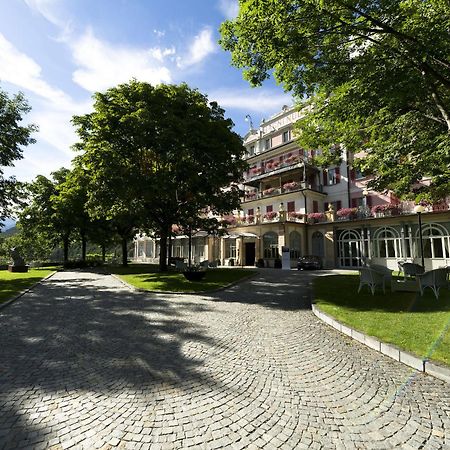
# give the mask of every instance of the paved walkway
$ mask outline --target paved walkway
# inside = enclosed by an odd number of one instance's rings
[[[110,276],[86,273],[67,272],[58,274],[0,313],[0,448],[108,448],[155,449],[161,448],[330,449],[450,449],[450,385],[414,371],[345,337],[317,320],[308,309],[307,285],[311,274],[265,270],[263,275],[227,291],[203,297],[159,295],[148,296],[130,291]]]

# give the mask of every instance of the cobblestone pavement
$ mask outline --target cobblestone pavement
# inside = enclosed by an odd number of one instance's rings
[[[131,291],[110,276],[79,272],[64,272],[58,274],[0,312],[0,448],[108,448],[155,449],[161,448],[330,449],[450,449],[450,385],[414,371],[343,336],[316,319],[308,308],[307,285],[312,275],[295,271],[289,272],[266,270],[261,275],[229,290],[205,296],[146,295]]]

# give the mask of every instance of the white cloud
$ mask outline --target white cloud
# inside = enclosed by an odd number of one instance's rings
[[[173,49],[138,49],[130,47],[112,45],[97,38],[92,30],[88,30],[80,39],[68,43],[72,49],[74,59],[79,68],[73,72],[73,81],[90,92],[101,91],[134,78],[154,84],[171,82],[172,77],[169,69],[161,63],[165,56],[175,53]]]
[[[227,19],[233,19],[238,15],[239,7],[238,0],[220,0],[219,3],[219,9]]]
[[[238,90],[224,89],[220,89],[207,94],[210,101],[215,100],[222,108],[229,108],[240,109],[245,111],[260,112],[281,110],[283,105],[292,103],[292,96],[284,93],[274,93],[273,91],[262,89],[244,89]]]
[[[39,14],[41,14],[46,20],[55,25],[62,31],[62,36],[70,34],[71,30],[71,21],[64,18],[64,13],[63,9],[64,5],[64,0],[24,0],[28,7]]]
[[[57,103],[66,104],[70,102],[70,98],[64,92],[49,85],[46,81],[42,79],[42,69],[32,58],[21,52],[15,47],[0,33],[0,80],[6,81],[28,90],[44,98],[53,103]]]
[[[195,36],[188,50],[188,53],[183,57],[178,57],[177,63],[179,68],[185,68],[199,63],[200,62],[212,53],[213,53],[217,50],[217,46],[213,39],[212,29],[206,26],[199,34]]]

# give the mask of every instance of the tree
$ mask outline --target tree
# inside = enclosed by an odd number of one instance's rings
[[[31,136],[32,132],[36,131],[37,127],[33,125],[21,126],[20,123],[23,119],[23,115],[29,112],[30,108],[21,93],[16,95],[11,98],[4,92],[0,88],[0,230],[3,225],[2,221],[11,215],[11,209],[13,205],[20,197],[20,185],[14,177],[5,178],[3,168],[13,166],[15,161],[23,157],[23,147],[35,142]]]
[[[188,219],[200,216],[211,221],[211,215],[227,212],[239,206],[239,190],[231,184],[239,179],[245,166],[242,160],[244,150],[240,137],[232,131],[233,121],[224,118],[224,112],[215,102],[209,103],[207,97],[183,84],[154,86],[134,80],[103,92],[95,94],[94,113],[73,118],[80,138],[77,148],[84,152],[78,161],[89,175],[88,206],[91,215],[108,218],[120,224],[124,252],[123,263],[126,264],[126,241],[139,228],[157,233],[160,240],[160,270],[167,270],[167,240],[173,224],[187,225]]]
[[[63,207],[63,203],[59,197],[61,188],[69,175],[70,170],[62,168],[57,171],[52,173],[52,180],[41,175],[37,176],[33,183],[30,183],[28,187],[28,202],[19,215],[19,219],[24,237],[29,240],[34,238],[45,239],[54,246],[58,245],[62,242],[64,253],[64,263],[68,263],[68,256],[70,240],[71,236],[75,229],[73,210],[67,207]]]
[[[411,188],[423,178],[430,177],[431,185],[422,187],[431,198],[441,198],[450,192],[450,43],[448,31],[450,24],[450,10],[447,2],[439,0],[326,0],[241,0],[239,14],[236,19],[224,23],[221,28],[223,48],[232,52],[232,64],[244,69],[244,77],[254,85],[260,85],[272,71],[277,80],[301,99],[307,98],[305,116],[298,124],[299,144],[313,148],[322,147],[323,155],[317,162],[325,165],[337,160],[343,147],[355,153],[363,149],[367,156],[355,164],[376,177],[370,184],[377,190],[389,188],[404,196],[411,195]],[[344,143],[341,148],[334,143]]]

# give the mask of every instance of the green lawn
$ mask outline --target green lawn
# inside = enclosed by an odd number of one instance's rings
[[[154,290],[172,292],[202,292],[209,291],[223,287],[235,281],[251,276],[257,272],[246,269],[222,269],[220,268],[208,270],[204,279],[199,282],[190,282],[185,279],[182,273],[175,272],[157,273],[157,266],[146,264],[133,264],[126,267],[116,267],[110,268],[111,273],[118,275],[125,281],[135,287],[151,291]]]
[[[47,267],[43,268],[32,268],[26,273],[12,273],[6,270],[0,270],[0,303],[4,302],[12,298],[23,290],[31,286],[56,270],[56,267]]]
[[[316,278],[314,285],[316,302],[317,306],[324,312],[334,317],[339,321],[353,328],[409,351],[421,357],[426,357],[450,366],[450,290],[442,289],[438,301],[430,289],[426,289],[423,297],[416,293],[398,292],[391,293],[388,289],[385,295],[377,291],[374,297],[369,293],[366,285],[358,295],[359,275],[335,275]]]

